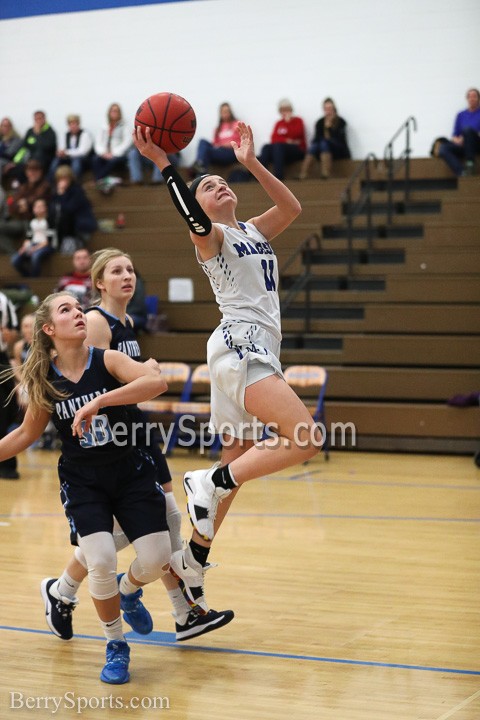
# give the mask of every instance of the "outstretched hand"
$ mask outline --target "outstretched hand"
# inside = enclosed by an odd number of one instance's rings
[[[167,155],[164,150],[152,142],[150,129],[147,125],[143,130],[140,126],[135,128],[132,134],[132,139],[135,146],[138,150],[140,154],[149,159],[156,164],[162,169],[170,164]]]
[[[240,144],[234,141],[231,141],[231,145],[237,159],[241,163],[246,166],[248,166],[249,161],[255,158],[255,153],[253,137],[253,133],[251,127],[242,122],[239,122],[237,129],[240,136]]]

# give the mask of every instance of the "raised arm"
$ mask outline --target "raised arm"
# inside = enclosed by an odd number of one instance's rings
[[[271,240],[289,226],[301,212],[301,207],[300,203],[290,190],[266,168],[260,163],[255,154],[253,136],[251,127],[240,121],[238,128],[241,140],[240,146],[232,140],[231,144],[237,158],[258,181],[275,205],[261,215],[250,220],[267,239]]]
[[[223,241],[223,233],[218,225],[213,224],[198,202],[190,191],[185,182],[175,168],[171,165],[167,155],[161,148],[152,142],[149,127],[145,128],[145,137],[139,126],[133,133],[133,142],[141,154],[154,162],[161,171],[173,202],[177,210],[189,227],[191,240],[198,248],[203,258],[211,257],[217,253]]]

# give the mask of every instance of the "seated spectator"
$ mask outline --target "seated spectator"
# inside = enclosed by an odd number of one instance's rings
[[[468,105],[466,109],[458,113],[455,120],[452,139],[438,138],[434,143],[432,149],[432,155],[443,159],[456,176],[473,175],[475,171],[475,156],[480,153],[480,93],[478,89],[472,88],[467,91],[466,97]]]
[[[305,159],[306,141],[304,122],[300,117],[294,116],[292,103],[286,99],[282,99],[277,107],[282,118],[274,124],[270,143],[263,146],[258,160],[266,167],[272,164],[272,173],[279,179],[284,180],[285,166],[294,162]]]
[[[127,313],[130,317],[133,323],[133,328],[136,335],[141,330],[145,330],[147,322],[147,316],[146,297],[145,284],[137,269],[135,269],[136,277],[136,284],[134,293],[130,301],[127,306]]]
[[[15,378],[19,384],[21,381],[20,367],[25,361],[29,351],[32,341],[35,316],[32,314],[23,315],[20,326],[21,337],[13,344],[12,363],[15,373]],[[17,397],[20,407],[25,407],[27,398],[23,390],[20,386],[17,389]]]
[[[237,128],[239,122],[234,115],[229,103],[225,102],[220,105],[219,112],[219,119],[218,124],[215,130],[212,142],[202,139],[199,142],[196,159],[192,169],[192,175],[199,175],[207,173],[211,164],[225,166],[236,163],[236,157],[231,145],[232,140],[239,144],[240,140]]]
[[[15,248],[11,240],[24,238],[29,228],[29,223],[33,216],[33,205],[36,200],[41,198],[48,201],[51,193],[50,185],[44,177],[42,167],[37,160],[28,160],[25,165],[26,181],[21,184],[7,203],[7,217],[0,219],[0,252],[12,254]]]
[[[82,246],[89,241],[92,234],[97,228],[97,222],[90,201],[81,185],[76,181],[71,167],[62,164],[55,172],[55,188],[50,204],[50,213],[51,223],[57,234],[59,247],[62,252],[71,254],[76,247]]]
[[[161,172],[154,163],[140,154],[136,147],[133,145],[127,153],[127,159],[131,183],[135,185],[144,185],[144,171],[151,171],[151,176],[150,185],[162,184],[164,180]],[[175,154],[169,154],[168,158],[173,166],[179,165],[179,153]]]
[[[323,103],[324,116],[316,122],[314,136],[303,162],[298,180],[306,179],[314,158],[320,159],[322,179],[329,179],[331,172],[333,159],[347,159],[351,157],[346,135],[346,121],[338,115],[335,104],[331,98],[326,98]]]
[[[3,174],[5,167],[10,168],[14,167],[13,158],[16,154],[22,145],[22,139],[16,131],[10,119],[6,117],[0,121],[0,183],[2,180]]]
[[[94,148],[95,154],[92,160],[92,165],[94,176],[97,181],[105,178],[115,172],[122,171],[126,165],[127,161],[127,153],[132,144],[131,133],[131,128],[127,126],[122,117],[122,112],[120,106],[116,103],[112,103],[108,109],[107,114],[107,123],[100,131],[95,141]]]
[[[54,252],[56,243],[55,231],[48,225],[48,207],[47,202],[43,199],[39,199],[35,201],[33,208],[33,218],[30,223],[30,229],[29,236],[25,240],[18,251],[14,253],[11,259],[12,264],[23,277],[38,277],[41,272],[41,264],[44,259]]]
[[[91,261],[90,251],[86,248],[79,248],[73,253],[72,260],[72,269],[70,273],[61,277],[55,290],[55,292],[65,291],[74,294],[84,310],[91,304],[92,286],[92,282],[90,273]]]
[[[25,179],[25,165],[28,159],[32,159],[37,160],[40,164],[44,173],[46,174],[55,156],[57,145],[56,133],[47,122],[45,113],[37,110],[34,114],[34,123],[32,127],[28,129],[24,138],[21,146],[13,158],[14,167],[8,173],[9,178],[11,175],[20,180]]]
[[[93,139],[90,133],[81,127],[80,116],[75,114],[67,115],[68,130],[60,141],[56,156],[50,167],[49,176],[50,181],[53,181],[56,169],[61,165],[70,165],[74,175],[79,182],[84,171],[90,168],[93,145]]]
[[[0,292],[0,370],[5,370],[11,368],[8,354],[9,346],[17,340],[18,322],[15,308],[12,303],[3,292]],[[5,437],[19,419],[19,409],[15,392],[15,386],[13,380],[0,383],[0,406],[2,410],[0,414],[0,438]],[[0,462],[0,479],[14,480],[20,478],[17,469],[17,457]]]

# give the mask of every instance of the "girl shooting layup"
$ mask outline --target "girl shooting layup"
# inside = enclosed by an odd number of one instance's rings
[[[300,203],[285,185],[271,174],[256,158],[251,127],[239,122],[240,144],[231,143],[237,159],[259,182],[274,204],[269,210],[245,222],[238,221],[236,216],[237,198],[224,179],[215,175],[201,175],[188,187],[170,163],[164,151],[151,141],[149,128],[134,131],[133,140],[140,153],[153,161],[161,170],[175,206],[188,225],[198,261],[209,279],[223,318],[207,342],[207,357],[211,378],[211,426],[226,439],[219,467],[185,473],[184,482],[189,514],[195,528],[188,549],[173,553],[170,566],[183,581],[191,599],[204,604],[203,577],[211,542],[228,509],[235,494],[243,483],[305,461],[314,456],[321,445],[320,433],[306,407],[284,380],[279,359],[281,336],[277,262],[271,241],[291,224],[301,212]],[[262,441],[257,418],[264,424],[275,427],[276,435]]]

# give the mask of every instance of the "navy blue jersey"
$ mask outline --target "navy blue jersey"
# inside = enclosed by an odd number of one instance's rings
[[[56,388],[69,394],[65,399],[52,399],[53,405],[52,420],[59,434],[62,444],[62,455],[68,460],[84,465],[94,465],[105,464],[117,460],[131,452],[131,423],[125,406],[104,407],[93,419],[91,429],[80,438],[72,435],[72,425],[75,412],[95,397],[122,386],[108,371],[104,362],[104,349],[90,347],[87,365],[83,374],[79,381],[75,383],[65,378],[52,361],[48,378]]]
[[[141,351],[133,329],[133,325],[128,317],[126,319],[126,324],[124,325],[119,318],[109,313],[99,306],[94,306],[84,311],[87,313],[94,310],[100,313],[107,321],[111,332],[112,338],[110,344],[110,349],[117,350],[127,355],[138,362],[141,358]]]

